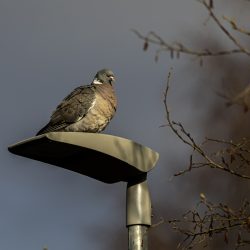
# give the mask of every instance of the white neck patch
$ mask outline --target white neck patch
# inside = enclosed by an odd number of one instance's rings
[[[93,84],[104,84],[102,82],[98,81],[99,80],[95,78],[93,81]]]

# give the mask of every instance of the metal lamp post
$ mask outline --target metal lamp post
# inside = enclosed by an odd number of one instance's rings
[[[10,152],[22,156],[71,170],[106,183],[115,183],[121,181],[127,182],[127,208],[126,221],[128,229],[128,250],[148,250],[147,235],[148,228],[151,224],[151,202],[147,182],[147,172],[151,170],[155,165],[159,157],[159,154],[149,148],[127,139],[115,136],[104,134],[69,132],[52,132],[38,136],[33,137],[10,146],[8,148]]]

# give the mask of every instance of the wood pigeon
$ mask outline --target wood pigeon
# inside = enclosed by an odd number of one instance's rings
[[[38,132],[37,135],[43,134],[48,132],[57,131],[84,132],[91,132],[98,133],[105,129],[115,113],[117,105],[117,101],[113,85],[115,80],[113,72],[107,69],[103,69],[97,72],[91,84],[78,87],[71,92],[57,107],[55,111],[52,114],[49,123]]]

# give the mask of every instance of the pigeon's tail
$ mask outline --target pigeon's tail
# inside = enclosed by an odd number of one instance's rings
[[[57,124],[53,125],[50,123],[47,124],[47,125],[42,128],[42,129],[37,132],[36,136],[39,135],[44,134],[50,132],[63,131],[63,127],[64,129],[67,125],[65,123],[61,124]]]
[[[50,131],[49,130],[50,124],[48,124],[45,126],[37,132],[36,136],[39,135],[49,132],[52,132]]]

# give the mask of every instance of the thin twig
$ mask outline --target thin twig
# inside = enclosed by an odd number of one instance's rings
[[[209,13],[211,17],[215,22],[218,26],[232,42],[244,53],[248,55],[250,55],[250,51],[245,48],[229,31],[225,28],[214,13],[212,9],[209,4],[208,4],[206,0],[199,0],[199,2],[203,4],[205,6]]]
[[[231,26],[231,28],[239,32],[248,36],[250,36],[250,31],[242,28],[238,26],[238,24],[231,18],[224,16],[223,15],[223,19],[227,21]]]

